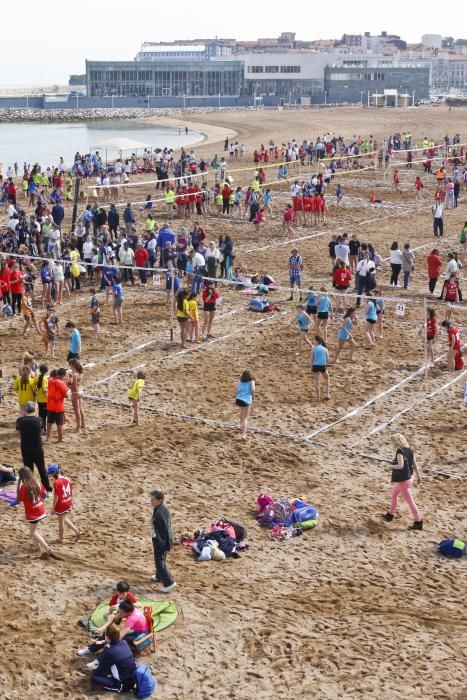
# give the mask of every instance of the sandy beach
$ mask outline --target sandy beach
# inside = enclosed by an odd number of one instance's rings
[[[467,615],[465,610],[466,560],[440,559],[435,547],[442,538],[467,538],[467,481],[454,478],[467,475],[467,412],[463,405],[464,374],[450,374],[440,366],[424,377],[424,346],[419,334],[427,285],[425,257],[433,245],[431,205],[435,185],[431,180],[421,203],[415,201],[414,172],[402,174],[402,195],[378,171],[341,176],[345,205],[336,211],[331,190],[326,226],[297,231],[297,242],[284,240],[280,219],[290,186],[274,187],[274,219],[267,218],[258,244],[253,226],[210,218],[204,224],[208,241],[228,232],[235,240],[236,260],[251,272],[267,272],[285,286],[290,249],[297,247],[304,260],[304,285],[330,286],[328,248],[330,236],[345,231],[372,245],[386,260],[392,240],[410,243],[417,259],[409,291],[389,287],[389,262],[377,273],[378,286],[387,298],[384,337],[371,352],[365,349],[363,311],[357,329],[355,362],[331,366],[331,401],[316,403],[307,352],[295,357],[297,334],[292,325],[295,307],[281,290],[272,298],[281,311],[260,316],[247,311],[247,296],[225,286],[213,328],[215,339],[180,352],[177,332],[161,288],[126,288],[125,324],[116,332],[110,304],[102,307],[102,339],[92,338],[86,289],[57,309],[61,322],[71,317],[82,333],[85,395],[124,403],[120,406],[89,398],[85,404],[87,431],[76,436],[70,405],[63,444],[47,443],[46,461],[60,463],[75,485],[74,521],[83,529],[81,541],[56,547],[62,561],[41,561],[29,538],[22,511],[0,503],[3,642],[0,697],[10,700],[105,698],[109,695],[88,692],[88,670],[74,652],[87,641],[76,622],[109,597],[118,579],[128,579],[135,594],[162,598],[148,578],[155,572],[151,547],[149,490],[162,487],[172,514],[175,536],[204,527],[223,515],[246,525],[250,547],[239,559],[200,563],[179,543],[168,556],[177,587],[170,595],[180,610],[177,622],[159,635],[156,655],[146,658],[158,680],[160,700],[289,700],[309,695],[321,700],[466,700]],[[262,143],[314,139],[321,134],[375,136],[379,142],[396,131],[410,131],[419,145],[425,135],[439,139],[460,131],[465,143],[465,109],[432,108],[371,110],[348,108],[293,111],[251,110],[163,119],[163,123],[204,133],[207,139],[193,148],[198,156],[222,155],[225,135],[246,145],[245,161],[231,166],[252,168],[233,177],[235,184],[248,184],[254,170],[251,153]],[[392,459],[391,435],[400,431],[410,439],[425,476],[415,496],[423,514],[424,532],[408,532],[411,516],[404,502],[392,524],[381,521],[390,499],[390,470],[362,454]],[[321,511],[319,527],[287,542],[274,541],[255,521],[256,496],[261,492],[307,499]],[[21,339],[19,320],[0,321],[3,378],[16,373],[24,349],[43,359],[43,346],[37,334]],[[16,396],[8,391],[0,410],[1,460],[20,467]],[[257,392],[247,442],[239,440],[235,385],[244,368],[255,373]],[[445,213],[446,239],[438,244],[445,264],[448,250],[459,250],[458,238],[467,214],[465,190],[458,208]],[[127,395],[137,366],[147,371],[140,426],[132,427]],[[452,315],[467,343],[467,306]],[[64,364],[69,340],[65,334],[57,341],[57,366]],[[42,529],[48,540],[55,539],[58,525],[50,513]],[[331,354],[335,347],[340,318],[329,329]],[[445,354],[448,340],[441,332],[435,355]],[[370,208],[369,198],[374,191],[383,204]],[[396,303],[404,303],[404,317],[396,316]],[[143,197],[148,191],[144,185],[133,191]],[[162,205],[156,220],[164,221]]]

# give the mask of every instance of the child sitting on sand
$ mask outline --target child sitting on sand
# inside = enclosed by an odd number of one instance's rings
[[[133,603],[134,607],[140,607],[138,600],[130,590],[130,586],[128,582],[124,580],[117,582],[116,591],[112,596],[109,602],[109,606],[108,611],[104,614],[105,624],[100,628],[94,630],[96,633],[103,632],[108,625],[115,622],[117,622],[122,618],[119,614],[119,605],[124,600],[129,600]]]

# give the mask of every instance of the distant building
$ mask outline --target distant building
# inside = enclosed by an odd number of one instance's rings
[[[375,67],[370,65],[357,67],[356,66],[341,66],[328,66],[325,70],[325,87],[326,99],[328,103],[359,103],[368,104],[376,101],[372,100],[373,95],[384,96],[385,92],[392,95],[410,96],[410,102],[428,98],[430,90],[430,66],[411,66],[405,67],[393,65]],[[400,102],[392,106],[397,106]]]
[[[438,34],[424,34],[421,38],[421,44],[425,47],[433,49],[438,49],[438,50],[442,48],[442,36]]]

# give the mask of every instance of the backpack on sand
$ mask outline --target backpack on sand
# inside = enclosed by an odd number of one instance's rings
[[[152,696],[156,689],[157,685],[156,681],[153,676],[149,667],[143,664],[138,664],[134,673],[135,685],[134,692],[137,698],[148,698]]]

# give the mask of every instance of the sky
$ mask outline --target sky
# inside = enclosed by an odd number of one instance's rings
[[[467,28],[467,2],[456,3],[456,12],[421,12],[419,4],[401,0],[388,0],[384,5],[373,0],[355,0],[345,3],[335,2],[328,8],[324,2],[319,5],[323,12],[317,12],[309,0],[295,0],[287,6],[284,0],[272,0],[253,3],[249,0],[236,0],[229,6],[219,0],[164,2],[160,0],[86,0],[59,3],[55,10],[42,13],[39,6],[31,0],[21,3],[21,15],[14,31],[9,31],[6,24],[2,33],[2,54],[8,57],[9,69],[0,75],[0,85],[66,85],[71,73],[85,73],[85,59],[104,60],[132,60],[144,41],[166,41],[207,37],[232,38],[251,40],[260,37],[276,37],[283,31],[296,32],[298,41],[339,37],[344,33],[364,33],[379,34],[382,30],[399,35],[408,42],[419,42],[423,33],[433,33],[456,37],[457,28]]]

